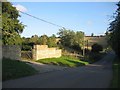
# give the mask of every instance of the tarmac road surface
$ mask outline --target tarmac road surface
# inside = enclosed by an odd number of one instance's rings
[[[112,62],[115,56],[115,54],[113,53],[108,53],[103,59],[93,64],[91,64],[84,66],[73,68],[68,68],[56,71],[48,72],[44,73],[40,73],[36,75],[26,77],[13,80],[4,81],[2,84],[3,86],[3,88],[109,88],[111,80],[112,80]]]

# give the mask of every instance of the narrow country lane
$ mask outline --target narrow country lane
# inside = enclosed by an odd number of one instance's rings
[[[115,54],[113,53],[109,53],[101,60],[93,64],[88,64],[90,65],[74,68],[69,68],[57,71],[45,73],[35,75],[18,79],[6,81],[1,84],[3,84],[3,88],[109,88],[110,82],[112,79],[112,62],[115,56]]]

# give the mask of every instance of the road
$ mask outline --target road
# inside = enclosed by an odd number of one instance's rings
[[[45,73],[35,75],[27,77],[17,79],[13,80],[6,81],[1,84],[3,84],[3,88],[109,88],[110,82],[112,79],[112,62],[115,56],[113,53],[109,53],[101,60],[93,64],[90,64],[86,66],[84,66],[73,68],[69,68],[57,71]]]

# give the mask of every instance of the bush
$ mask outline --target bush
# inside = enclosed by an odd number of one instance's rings
[[[92,50],[90,51],[97,53],[98,53],[103,50],[103,47],[100,45],[96,43],[92,45]]]
[[[80,45],[76,44],[75,45],[71,45],[73,46],[69,47],[77,51],[81,51],[81,49]]]
[[[22,45],[22,48],[20,48],[24,51],[30,51],[32,48],[32,46],[28,45]]]

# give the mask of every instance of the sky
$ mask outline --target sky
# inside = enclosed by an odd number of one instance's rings
[[[26,13],[30,14],[37,17],[41,19],[43,19],[49,22],[51,22],[69,29],[76,31],[82,31],[86,34],[84,35],[91,35],[91,33],[94,33],[94,35],[99,35],[104,34],[107,29],[109,26],[110,21],[109,20],[110,18],[115,12],[117,8],[116,3],[118,2],[13,2],[12,4],[19,10]],[[57,34],[61,28],[44,22],[31,17],[24,14],[20,13],[21,17],[18,19],[26,26],[24,29],[23,33],[20,35],[23,37],[31,37],[32,35],[36,35],[40,36],[44,34],[50,36],[53,34],[57,35]]]

